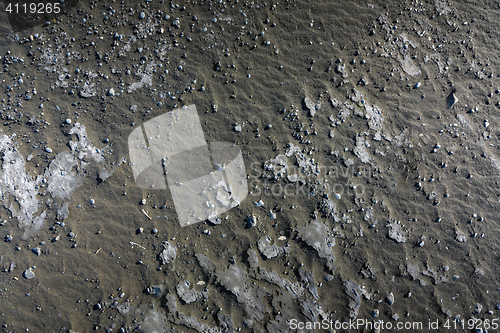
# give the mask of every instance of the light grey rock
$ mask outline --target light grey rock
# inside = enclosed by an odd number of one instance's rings
[[[364,139],[360,136],[357,136],[356,141],[356,146],[354,149],[354,154],[360,159],[362,163],[369,163],[371,159],[371,158],[367,150],[366,144]]]
[[[308,272],[304,270],[301,268],[299,268],[298,271],[301,278],[301,280],[305,287],[307,287],[309,291],[313,296],[316,300],[319,300],[319,297],[315,282],[314,277],[312,272]]]
[[[389,228],[388,235],[389,237],[399,243],[403,243],[406,242],[406,238],[403,232],[401,225],[395,222],[390,222],[385,226]]]
[[[270,245],[272,240],[270,236],[264,236],[259,239],[258,244],[258,248],[261,253],[268,259],[270,259],[278,256],[283,252],[283,248],[279,247],[275,244]]]
[[[162,244],[163,248],[164,247],[163,251],[159,254],[159,258],[161,262],[163,265],[171,263],[176,259],[177,248],[176,250],[176,248],[171,242],[167,241]]]
[[[200,265],[206,273],[210,273],[214,272],[215,268],[213,264],[212,264],[207,256],[201,253],[196,253],[195,256],[197,258]]]
[[[319,107],[316,110],[316,106],[308,97],[304,97],[303,102],[305,106],[309,112],[310,117],[314,117],[314,116],[316,112]],[[319,104],[318,104],[319,106],[321,105]]]
[[[190,285],[189,281],[186,281],[186,280],[179,283],[176,288],[177,294],[179,298],[187,304],[197,301],[208,296],[208,292],[199,292],[195,290],[191,289],[189,289]]]
[[[264,314],[269,312],[269,311],[264,304],[261,299],[265,295],[265,291],[256,287],[249,282],[248,277],[248,273],[243,270],[238,264],[232,264],[227,270],[216,270],[217,280],[224,288],[232,293],[236,296],[238,302],[244,305],[249,316],[260,321],[264,318]]]
[[[31,267],[30,267],[24,271],[23,276],[27,279],[33,279],[35,277],[35,273],[33,271]]]
[[[166,297],[167,301],[166,305],[168,310],[171,314],[175,314],[177,311],[177,302],[175,298],[172,294],[168,294]]]
[[[479,303],[477,303],[475,307],[474,313],[475,315],[479,315],[481,312],[483,308],[483,306]]]
[[[395,300],[393,293],[392,292],[388,294],[386,298],[386,300],[389,305],[393,305]]]
[[[319,257],[327,260],[327,265],[333,272],[335,269],[335,264],[334,266],[335,257],[333,253],[332,248],[335,244],[334,238],[329,236],[329,231],[325,224],[319,220],[311,220],[307,226],[301,227],[297,227],[297,230],[301,239],[318,252]]]
[[[344,284],[345,289],[347,294],[351,299],[350,303],[349,304],[349,308],[351,309],[350,314],[351,319],[356,319],[358,315],[359,309],[361,305],[361,298],[362,294],[363,294],[360,286],[356,283],[352,281],[345,281]]]
[[[67,202],[63,204],[57,211],[56,219],[59,221],[62,221],[66,219],[69,215],[68,202]]]

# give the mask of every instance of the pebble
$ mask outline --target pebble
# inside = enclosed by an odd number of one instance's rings
[[[454,93],[452,93],[446,98],[447,108],[449,109],[453,107],[458,101],[458,99]]]
[[[71,124],[72,123],[71,118],[70,120],[69,118],[65,120],[66,124]]]
[[[154,228],[153,230],[152,228],[152,233],[155,234],[159,233],[158,232],[158,229]]]
[[[115,90],[112,88],[110,88],[107,93],[108,96],[114,96],[115,94]]]
[[[261,207],[264,206],[264,202],[261,200],[257,201],[259,202],[255,202],[255,204],[257,207]]]
[[[90,199],[90,204],[93,205],[95,204],[95,200],[94,199]]]
[[[46,147],[45,150],[47,153],[52,153],[52,149],[48,147]]]
[[[414,87],[416,89],[420,88],[421,87],[421,83],[419,82],[417,82]]]
[[[140,204],[142,205],[146,205],[146,199],[142,199]]]
[[[246,217],[247,224],[247,228],[252,228],[256,226],[257,222],[257,220],[255,216],[254,215],[250,215]]]
[[[479,315],[481,313],[483,306],[481,304],[477,303],[475,308],[474,313],[475,315]]]
[[[27,279],[33,279],[35,276],[34,272],[33,272],[31,267],[30,267],[24,271],[23,276]]]
[[[140,19],[144,19],[146,16],[144,12],[141,12],[139,16]]]
[[[395,300],[394,297],[393,293],[392,292],[387,295],[386,300],[389,305],[393,305]]]
[[[373,318],[377,318],[379,315],[379,311],[378,309],[374,309],[371,311],[371,315]]]
[[[36,254],[38,256],[40,256],[41,252],[41,248],[40,247],[36,247],[32,249],[32,252]]]

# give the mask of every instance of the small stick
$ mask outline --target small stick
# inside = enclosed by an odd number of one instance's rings
[[[141,211],[150,221],[151,219],[151,218],[148,214],[144,209],[141,209]]]
[[[101,248],[97,249],[97,251],[93,254],[96,255],[100,252]]]
[[[134,242],[130,241],[129,243],[132,245],[138,246],[139,247],[143,249],[144,249],[146,248]]]

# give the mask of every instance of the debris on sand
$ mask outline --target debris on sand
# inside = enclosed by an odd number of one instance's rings
[[[306,96],[303,100],[303,103],[308,111],[309,111],[309,115],[310,117],[314,117],[315,113],[320,109],[321,105],[319,102],[319,101],[315,104],[307,97]]]
[[[333,253],[332,248],[335,244],[335,239],[329,236],[330,232],[323,222],[317,220],[311,220],[307,226],[301,227],[297,227],[297,230],[301,239],[318,252],[319,257],[327,260],[327,266],[333,271],[335,271],[335,257]]]
[[[360,159],[362,163],[369,163],[371,159],[371,158],[366,148],[368,143],[360,136],[357,136],[356,141],[356,146],[354,149],[354,154]]]
[[[402,227],[400,223],[392,222],[391,222],[386,225],[386,227],[389,228],[388,234],[388,237],[394,240],[399,243],[403,243],[406,242],[406,238],[403,231]]]
[[[162,264],[163,265],[171,263],[176,259],[177,254],[177,250],[175,246],[170,242],[169,241],[165,241],[162,245],[164,247],[163,251],[159,254],[159,258]]]
[[[199,292],[193,289],[189,289],[190,285],[189,281],[184,280],[186,281],[179,282],[179,283],[176,288],[177,294],[181,300],[185,302],[187,304],[197,301],[208,296],[208,292],[207,291],[201,292]]]
[[[270,236],[264,236],[259,239],[258,244],[258,248],[261,253],[268,259],[270,259],[278,256],[285,251],[284,247],[279,247],[275,244],[271,244],[272,240]]]
[[[238,264],[233,264],[225,270],[217,270],[216,273],[218,282],[226,289],[235,295],[239,303],[245,306],[247,313],[253,318],[259,320],[263,320],[264,313],[268,313],[269,311],[261,300],[261,298],[265,295],[265,291],[252,285],[248,279],[248,273],[243,270]]]
[[[364,296],[368,300],[372,299],[372,294],[368,292],[365,288],[352,281],[344,281],[344,286],[347,294],[351,299],[349,304],[350,312],[350,316],[352,319],[356,319],[358,315],[361,304],[361,296]]]

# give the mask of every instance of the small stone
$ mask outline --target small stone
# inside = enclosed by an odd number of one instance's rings
[[[336,197],[334,198],[338,200],[341,199],[341,195],[339,193],[335,193],[334,197]]]
[[[40,256],[41,252],[41,248],[40,247],[36,247],[32,249],[32,252],[36,254],[38,256]]]
[[[500,302],[498,302],[495,308],[497,309],[495,310],[500,310]]]
[[[264,206],[264,202],[261,200],[257,201],[259,202],[255,202],[255,204],[257,207],[261,207]]]
[[[420,88],[421,84],[420,82],[417,82],[414,87],[416,89]]]
[[[47,153],[52,153],[52,149],[48,147],[46,147],[45,150]]]
[[[247,216],[246,220],[247,224],[247,228],[252,228],[256,226],[257,222],[257,220],[255,216],[254,215],[250,215],[248,216]]]
[[[454,93],[452,93],[446,98],[447,108],[449,109],[453,107],[458,101],[458,99]]]
[[[159,233],[158,232],[158,229],[154,228],[153,230],[152,228],[152,233],[155,234]]]
[[[373,309],[371,312],[371,316],[374,318],[378,318],[379,314],[379,310],[377,309]]]
[[[69,118],[65,120],[66,124],[71,124],[72,123],[71,118],[70,120]]]
[[[327,274],[324,278],[326,282],[328,282],[332,280],[333,280],[334,276],[330,274]]]
[[[108,96],[114,96],[115,94],[115,90],[112,88],[110,88],[107,93]]]
[[[34,272],[33,272],[31,267],[30,267],[24,271],[23,276],[27,279],[33,279],[35,276]]]
[[[144,230],[143,227],[139,227],[136,231],[136,234],[142,234]]]
[[[146,199],[142,199],[140,204],[142,205],[146,205]]]
[[[477,303],[475,308],[474,313],[475,315],[479,315],[481,313],[483,306],[481,304]]]
[[[90,199],[90,204],[93,205],[95,204],[95,200],[94,199]]]
[[[393,293],[392,292],[387,295],[386,300],[389,305],[393,305],[395,300],[394,297]]]
[[[238,124],[236,126],[235,124],[234,130],[237,132],[241,132],[242,128],[242,126]]]
[[[140,19],[144,19],[146,16],[144,12],[141,12],[139,16]]]

